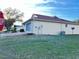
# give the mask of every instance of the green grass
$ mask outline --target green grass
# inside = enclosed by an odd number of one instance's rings
[[[0,59],[79,59],[78,55],[79,57],[79,36],[77,35],[68,35],[66,36],[21,36],[7,37],[0,37]]]

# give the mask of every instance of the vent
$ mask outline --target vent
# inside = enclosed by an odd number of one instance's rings
[[[33,19],[37,19],[39,17],[37,15],[33,15]]]

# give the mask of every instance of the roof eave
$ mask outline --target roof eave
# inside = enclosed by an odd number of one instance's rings
[[[22,24],[24,24],[28,22],[33,20],[34,19],[30,19],[26,21]]]

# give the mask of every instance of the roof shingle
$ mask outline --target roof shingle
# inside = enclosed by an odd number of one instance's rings
[[[72,23],[72,21],[65,20],[57,17],[58,16],[52,16],[54,17],[42,15],[37,14],[33,14],[31,18],[32,19],[34,19],[34,16],[37,16],[35,20],[44,21],[50,21],[60,23]]]
[[[36,20],[36,21],[45,21],[45,22],[62,23],[62,24],[77,24],[71,21],[59,18],[60,17],[54,16],[52,17],[52,16],[45,16],[45,15],[34,14],[32,15],[31,19],[29,19],[28,21],[24,22],[25,23],[32,20]],[[77,25],[78,25],[78,24]]]

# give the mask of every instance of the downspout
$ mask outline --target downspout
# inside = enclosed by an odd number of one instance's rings
[[[60,33],[63,31],[62,30],[62,24],[61,22]],[[60,34],[60,35],[61,35],[61,34]]]

